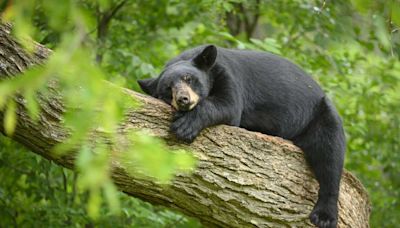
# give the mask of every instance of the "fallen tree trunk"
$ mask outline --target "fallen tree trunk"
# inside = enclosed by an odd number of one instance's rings
[[[113,161],[112,177],[119,190],[146,201],[178,210],[188,215],[199,218],[205,226],[222,227],[301,227],[312,226],[307,218],[317,198],[318,185],[307,166],[300,149],[289,142],[279,138],[248,131],[237,127],[219,126],[207,129],[189,146],[176,142],[168,132],[171,115],[171,108],[158,100],[127,90],[127,96],[131,96],[145,104],[140,109],[134,110],[127,115],[128,120],[122,129],[149,129],[155,136],[165,139],[171,147],[188,147],[198,159],[198,165],[192,174],[178,174],[170,185],[161,185],[149,178],[130,176],[117,161]],[[59,158],[50,152],[52,147],[65,139],[66,133],[59,123],[62,118],[62,106],[57,102],[50,99],[46,102],[40,101],[42,111],[39,122],[33,122],[22,107],[17,110],[18,121],[13,138],[34,152],[65,167],[72,169],[74,165],[74,152]],[[341,184],[339,204],[339,227],[368,227],[370,207],[366,191],[358,180],[348,172],[344,172]],[[34,55],[28,55],[9,34],[9,27],[0,24],[0,80],[19,73],[31,65],[38,64],[48,57],[51,51],[38,44],[37,51]],[[0,110],[0,131],[4,132],[2,121],[4,114]],[[20,105],[24,103],[23,98],[18,98]]]

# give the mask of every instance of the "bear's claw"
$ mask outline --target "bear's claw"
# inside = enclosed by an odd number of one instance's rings
[[[336,228],[337,224],[337,208],[333,205],[321,205],[317,203],[317,204],[311,213],[309,217],[311,222],[315,225],[320,228]]]
[[[181,140],[185,142],[189,143],[193,142],[202,129],[201,124],[199,118],[196,117],[196,113],[193,111],[184,113],[177,113],[175,114],[173,123],[171,125],[170,130],[176,135],[177,139]]]

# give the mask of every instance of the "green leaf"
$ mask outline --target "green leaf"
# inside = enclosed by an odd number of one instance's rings
[[[92,188],[89,193],[89,198],[87,208],[88,214],[91,218],[95,220],[99,217],[99,213],[102,200],[99,189],[97,188]]]
[[[110,180],[106,182],[103,187],[105,196],[107,200],[107,202],[110,207],[111,212],[115,214],[119,212],[120,208],[120,203],[118,197],[118,192],[114,184],[113,184]]]
[[[156,178],[162,182],[166,182],[170,181],[176,171],[187,171],[195,165],[195,159],[191,154],[183,150],[170,151],[161,140],[150,136],[146,131],[140,131],[135,133],[130,133],[129,136],[133,146],[128,152],[122,154],[120,159],[125,168],[133,175],[144,174],[144,175]]]
[[[393,1],[391,5],[391,9],[392,19],[394,23],[398,26],[400,26],[400,1]]]
[[[367,11],[372,9],[373,4],[373,0],[353,0],[351,1],[356,8],[358,10],[363,13],[367,12]]]
[[[175,155],[174,158],[176,166],[181,170],[189,170],[196,166],[197,160],[193,157],[191,153],[188,153],[187,151],[180,149],[182,150],[178,150],[174,151]]]
[[[385,20],[382,16],[378,15],[376,15],[375,18],[374,23],[376,31],[376,35],[383,46],[387,51],[389,49],[391,45],[390,40],[390,36],[386,28]]]
[[[28,111],[30,118],[31,118],[35,121],[37,121],[39,117],[39,113],[40,111],[39,106],[36,99],[35,92],[31,89],[27,89],[24,94],[24,97],[26,101],[26,107]]]
[[[110,7],[110,0],[99,0],[97,1],[99,6],[99,7],[101,10],[105,10]]]
[[[0,85],[0,110],[2,110],[7,101],[9,96],[11,95],[12,89],[10,85],[5,82],[1,82]]]
[[[14,100],[10,99],[6,108],[6,110],[4,120],[4,127],[5,133],[9,136],[11,136],[14,132],[16,125],[17,121],[16,110],[16,104]]]
[[[71,8],[71,4],[70,0],[65,0],[61,1],[46,1],[43,5],[44,10],[48,13],[47,17],[51,18],[51,20],[48,20],[49,26],[53,29],[57,31],[62,31],[70,22],[69,16]]]

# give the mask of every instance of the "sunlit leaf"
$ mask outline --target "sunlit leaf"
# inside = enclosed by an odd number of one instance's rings
[[[367,11],[372,9],[373,1],[374,0],[352,0],[351,2],[354,4],[358,11],[359,10],[361,12],[367,12]]]
[[[37,100],[36,100],[37,98],[34,91],[30,89],[27,89],[24,94],[24,97],[26,101],[26,107],[31,118],[35,121],[39,120],[38,119],[40,110],[39,107]]]
[[[374,22],[376,30],[376,34],[379,40],[384,47],[384,48],[389,49],[391,45],[390,40],[390,36],[386,28],[386,26],[384,18],[382,16],[376,15],[375,18]]]
[[[112,182],[111,181],[107,181],[103,187],[104,191],[104,194],[106,198],[107,202],[110,207],[111,212],[115,214],[119,212],[120,207],[120,203],[118,197],[118,192],[116,188]]]
[[[141,173],[147,176],[153,177],[163,182],[167,182],[171,180],[173,174],[179,170],[187,170],[193,167],[195,160],[193,156],[182,150],[176,151],[176,152],[168,150],[164,144],[158,139],[151,137],[147,133],[142,131],[142,132],[131,133],[129,137],[133,144],[133,146],[129,152],[122,154],[121,160],[124,165],[131,174],[134,175]]]
[[[108,8],[109,8],[111,3],[110,0],[98,0],[99,8],[103,10],[107,9]]]
[[[398,26],[400,26],[400,2],[397,0],[395,1],[393,1],[391,5],[391,13],[393,22]]]
[[[1,15],[1,19],[7,22],[13,18],[15,17],[15,10],[14,10],[12,2],[3,1],[2,6],[5,8]]]
[[[13,90],[9,84],[7,83],[3,82],[1,83],[0,84],[0,110],[3,109],[4,105],[5,105],[7,100],[8,100],[9,95],[11,94]]]
[[[16,126],[17,121],[16,110],[16,104],[14,100],[10,99],[7,105],[4,118],[4,129],[6,134],[10,136],[13,134]]]
[[[99,216],[100,207],[102,200],[100,192],[101,191],[97,188],[92,188],[90,192],[89,193],[89,198],[87,208],[88,214],[92,219],[96,220]]]
[[[175,162],[177,167],[182,170],[189,170],[195,167],[196,163],[196,159],[190,154],[186,151],[182,150],[176,150],[175,153],[176,153],[174,157],[175,158]]]

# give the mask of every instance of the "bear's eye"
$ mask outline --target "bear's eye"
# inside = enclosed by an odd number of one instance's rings
[[[192,82],[191,81],[191,77],[189,75],[185,75],[184,77],[183,75],[183,81],[184,81],[188,83]]]

